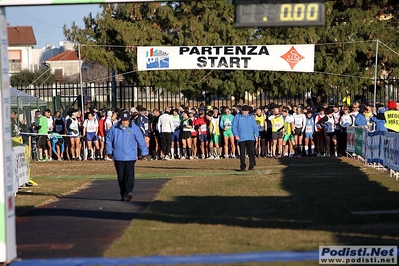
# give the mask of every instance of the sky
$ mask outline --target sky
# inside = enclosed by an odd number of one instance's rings
[[[62,29],[62,28],[65,23],[69,29],[74,21],[79,27],[83,28],[83,17],[87,16],[91,13],[95,16],[96,14],[102,12],[98,4],[88,4],[86,5],[63,5],[41,6],[34,6],[6,7],[6,19],[10,26],[32,26],[36,38],[37,44],[34,48],[40,48],[45,47],[47,42],[49,42],[51,46],[59,47],[59,43],[65,40]]]

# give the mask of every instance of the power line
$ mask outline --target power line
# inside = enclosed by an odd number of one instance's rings
[[[315,71],[312,73],[323,74],[336,76],[343,77],[357,78],[362,79],[374,79],[371,77],[365,77],[352,75],[344,74],[333,73],[327,72]]]
[[[36,18],[32,16],[26,12],[21,9],[22,8],[17,7],[19,10],[28,16],[37,21],[48,26],[56,28],[61,28],[62,30],[62,27],[57,26],[47,23]]]

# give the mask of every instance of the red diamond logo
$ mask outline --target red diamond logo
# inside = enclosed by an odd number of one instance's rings
[[[298,52],[293,45],[290,50],[280,57],[287,61],[291,68],[292,69],[294,69],[295,65],[301,61],[301,60],[305,58],[306,57],[304,57],[298,53]]]

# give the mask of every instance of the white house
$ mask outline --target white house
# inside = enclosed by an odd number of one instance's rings
[[[79,59],[77,54],[76,51],[72,50],[67,50],[61,53],[60,53],[55,56],[48,59],[44,60],[44,64],[49,68],[50,68],[52,72],[55,76],[57,81],[58,80],[62,80],[63,77],[72,76],[79,74],[79,70],[83,61],[79,62]]]
[[[8,48],[9,66],[9,70],[10,74],[17,73],[24,69],[28,69],[34,71],[40,68],[40,62],[34,61],[33,58],[33,47],[37,44],[33,30],[32,26],[7,26],[8,34],[8,40],[9,44]]]

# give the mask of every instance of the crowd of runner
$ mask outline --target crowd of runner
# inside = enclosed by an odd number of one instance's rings
[[[372,106],[354,102],[347,105],[339,105],[297,106],[289,104],[285,106],[272,104],[260,107],[250,106],[250,114],[258,126],[259,134],[255,145],[256,157],[271,158],[312,156],[323,157],[338,157],[346,155],[346,129],[351,126],[364,126],[370,129],[387,131],[384,127],[385,120],[382,114],[384,110],[396,108],[396,103],[389,102],[387,107],[381,104],[377,105],[378,110],[374,114]],[[193,107],[180,106],[176,108],[172,106],[162,110],[154,109],[150,111],[141,106],[130,108],[131,122],[136,124],[141,130],[150,152],[150,156],[142,159],[162,160],[187,159],[221,159],[238,158],[240,153],[231,127],[236,114],[240,111],[240,105],[232,108],[227,106],[217,107],[210,106],[197,108]],[[107,132],[118,120],[120,110],[115,109],[109,110],[92,107],[86,109],[83,113],[76,109],[70,109],[66,116],[62,118],[60,110],[53,113],[48,109],[43,113],[36,111],[36,122],[31,128],[32,132],[39,133],[35,143],[39,151],[38,161],[63,160],[111,160],[105,153],[105,144]]]

